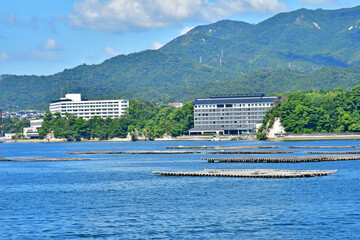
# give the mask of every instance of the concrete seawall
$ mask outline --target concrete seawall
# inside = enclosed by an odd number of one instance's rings
[[[299,134],[286,133],[284,134],[276,135],[275,138],[269,139],[270,140],[320,140],[345,140],[360,139],[360,133],[319,133]]]

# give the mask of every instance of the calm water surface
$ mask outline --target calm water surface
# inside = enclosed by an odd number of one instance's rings
[[[207,163],[199,158],[209,156],[203,153],[187,155],[78,155],[78,157],[90,157],[91,161],[53,162],[0,162],[0,239],[6,239],[360,239],[360,161],[351,161],[285,164],[259,163]],[[119,142],[49,143],[0,143],[1,156],[9,158],[26,157],[75,157],[64,152],[71,151],[119,151],[164,150],[165,146],[182,146],[222,145],[227,146],[250,145],[282,145],[285,150],[286,146],[333,145],[358,145],[360,141],[345,140],[337,141],[258,142],[254,141],[220,142],[196,141],[138,142],[125,143]],[[202,170],[206,168],[223,169],[243,169],[262,168],[308,170],[339,169],[338,173],[323,177],[290,179],[224,178],[200,177],[168,177],[152,175],[152,171],[183,171]],[[294,155],[305,155],[304,148]],[[350,149],[335,149],[339,151]]]

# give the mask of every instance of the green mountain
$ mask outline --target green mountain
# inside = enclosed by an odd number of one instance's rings
[[[147,51],[126,55],[122,55],[109,59],[98,65],[83,65],[49,76],[25,76],[3,75],[0,79],[0,87],[2,91],[0,97],[1,107],[5,109],[21,109],[28,108],[47,109],[50,102],[59,98],[62,92],[75,92],[82,93],[84,98],[93,99],[120,98],[138,98],[154,101],[162,100],[167,101],[173,100],[188,101],[213,94],[245,92],[259,92],[272,93],[288,91],[314,89],[333,89],[339,87],[350,88],[359,84],[360,45],[356,43],[360,41],[360,6],[351,9],[327,10],[310,10],[302,9],[287,13],[282,13],[255,25],[242,22],[224,20],[213,24],[196,27],[187,33],[173,40],[158,50]]]
[[[165,54],[159,51],[145,51],[139,53],[131,54],[126,56],[122,55],[112,58],[98,65],[82,65],[72,69],[67,69],[60,73],[49,76],[25,76],[3,75],[0,81],[0,87],[2,91],[0,98],[2,108],[7,109],[15,109],[30,108],[47,109],[50,102],[60,98],[61,93],[65,94],[65,92],[82,93],[84,98],[91,99],[126,98],[139,98],[147,100],[177,98],[183,94],[178,89],[191,88],[189,89],[196,89],[198,85],[209,81],[213,79],[220,79],[228,74],[221,69],[218,69],[211,66],[202,65],[181,56],[169,53]]]
[[[312,10],[302,9],[287,13],[282,13],[253,26],[244,22],[222,21],[209,25],[197,27],[165,45],[160,51],[182,54],[192,59],[197,60],[201,57],[203,63],[219,66],[220,57],[223,57],[222,66],[240,72],[247,72],[265,68],[279,68],[287,67],[309,71],[322,66],[332,66],[345,67],[360,64],[360,45],[356,44],[360,39],[360,6],[350,9],[330,10]]]

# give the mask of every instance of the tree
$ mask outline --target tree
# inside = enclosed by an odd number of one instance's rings
[[[51,114],[50,111],[46,113],[42,126],[38,133],[42,139],[49,133],[53,131],[56,138],[65,138],[69,141],[78,141],[82,139],[97,139],[104,140],[116,137],[126,137],[128,133],[131,133],[133,138],[136,131],[142,132],[148,139],[152,139],[162,137],[166,134],[170,134],[173,136],[178,136],[187,133],[190,128],[193,127],[193,105],[190,103],[185,104],[182,108],[177,109],[171,106],[164,105],[160,106],[141,100],[131,100],[128,113],[116,119],[107,118],[103,119],[98,116],[93,117],[87,121],[74,115],[66,113],[63,119],[60,113]]]

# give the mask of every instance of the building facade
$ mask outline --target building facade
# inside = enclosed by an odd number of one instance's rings
[[[25,138],[38,138],[39,136],[38,132],[42,125],[43,119],[39,119],[35,120],[30,120],[30,126],[31,127],[23,128],[23,134]]]
[[[271,96],[267,97],[263,94],[244,94],[242,95],[214,96],[204,99],[197,99],[193,102],[194,106],[194,128],[189,130],[189,134],[217,133],[218,134],[232,134],[255,133],[257,127],[261,124],[266,111],[273,107],[275,102],[280,99],[280,96]]]
[[[65,97],[51,103],[50,106],[50,112],[53,113],[60,112],[62,117],[65,117],[65,113],[69,113],[85,119],[89,119],[98,116],[102,118],[108,118],[106,117],[114,118],[118,118],[124,114],[129,106],[129,100],[96,100],[90,101],[81,99],[81,94],[66,94]]]

